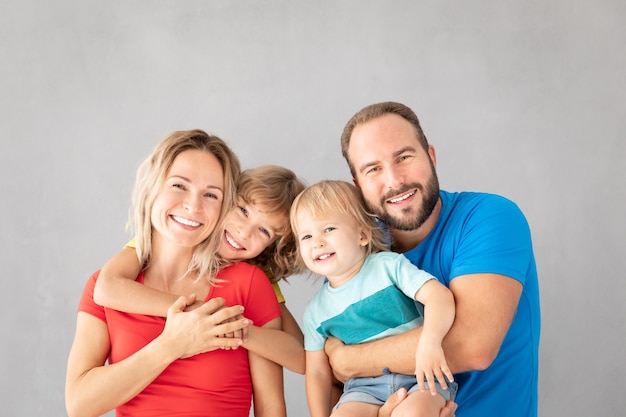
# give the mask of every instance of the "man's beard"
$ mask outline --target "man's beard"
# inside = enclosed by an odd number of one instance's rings
[[[410,231],[418,229],[431,215],[439,199],[439,185],[435,170],[433,167],[431,179],[424,185],[417,183],[407,184],[400,189],[390,191],[380,199],[380,206],[374,207],[368,203],[370,209],[376,217],[392,229],[403,231]],[[406,192],[413,189],[418,189],[422,196],[421,203],[416,214],[412,215],[411,212],[413,206],[403,210],[403,217],[393,217],[386,209],[386,200]]]

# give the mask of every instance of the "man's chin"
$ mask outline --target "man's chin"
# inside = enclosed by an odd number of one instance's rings
[[[378,218],[384,223],[391,229],[401,231],[412,231],[418,229],[421,225],[418,218],[413,214],[409,212],[404,212],[398,216],[394,216],[387,212],[382,216]]]

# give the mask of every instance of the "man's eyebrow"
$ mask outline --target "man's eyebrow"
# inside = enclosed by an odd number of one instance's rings
[[[398,157],[407,152],[416,152],[416,148],[412,146],[406,146],[392,153],[392,155],[394,158]],[[374,166],[380,163],[380,160],[376,160],[368,162],[367,162],[359,166],[359,172],[363,172],[366,169],[371,166]]]
[[[412,146],[406,146],[393,153],[393,157],[397,157],[407,152],[416,152],[416,148]]]

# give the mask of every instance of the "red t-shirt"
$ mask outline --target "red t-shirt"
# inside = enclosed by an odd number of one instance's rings
[[[186,417],[235,416],[248,417],[252,395],[252,386],[246,349],[241,348],[234,350],[216,350],[185,359],[176,360],[136,397],[116,409],[118,417],[128,416],[139,417],[174,416]],[[206,300],[216,297],[224,297],[226,306],[241,305],[245,308],[244,314],[259,327],[281,315],[276,297],[269,280],[259,268],[242,261],[221,270],[217,277],[224,281],[211,288]],[[111,343],[109,363],[119,362],[142,348],[162,332],[165,322],[163,318],[158,317],[124,313],[97,305],[93,300],[93,292],[99,271],[91,276],[85,287],[78,309],[107,322]],[[136,280],[143,283],[143,273]]]

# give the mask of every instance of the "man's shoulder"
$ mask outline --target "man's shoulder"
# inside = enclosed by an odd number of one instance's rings
[[[484,192],[474,192],[470,191],[456,192],[450,192],[441,190],[440,194],[444,207],[447,205],[452,210],[471,210],[475,208],[483,208],[504,207],[517,208],[516,203],[504,196],[496,194]]]

